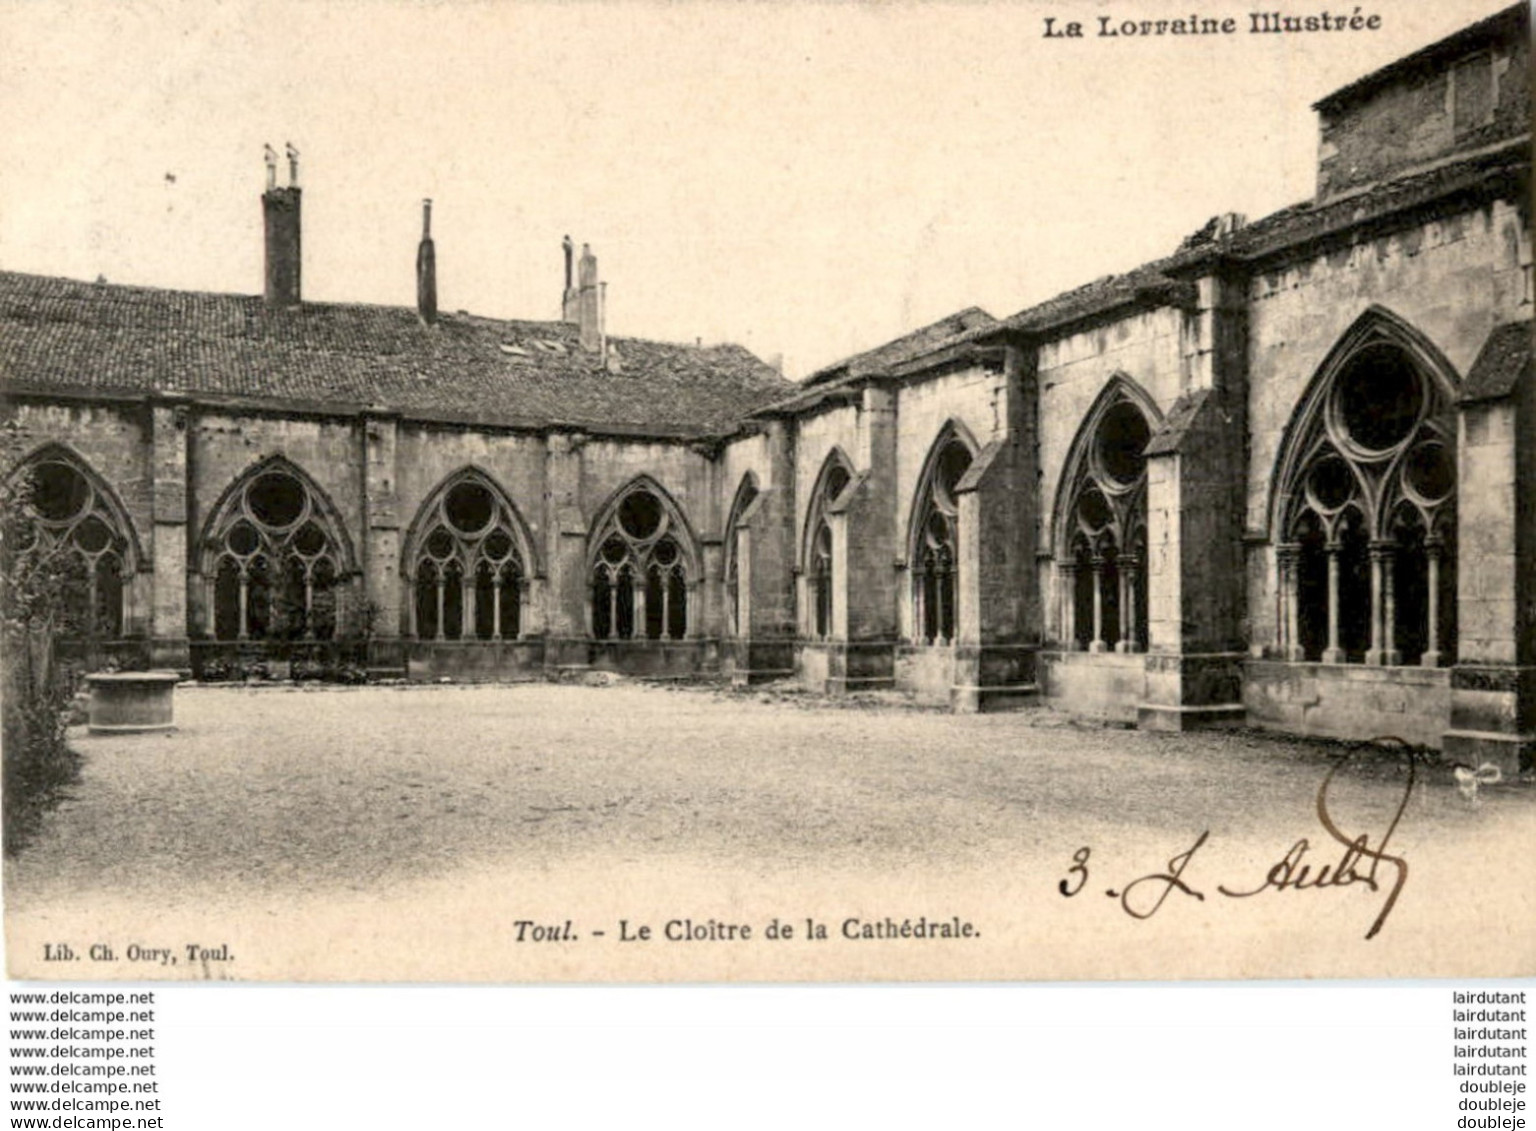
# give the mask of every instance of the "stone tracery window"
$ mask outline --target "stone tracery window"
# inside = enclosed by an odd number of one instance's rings
[[[1283,466],[1277,635],[1282,656],[1294,660],[1440,666],[1455,650],[1455,426],[1446,392],[1409,349],[1386,333],[1365,333],[1319,381],[1298,413],[1298,424]]]
[[[592,632],[597,639],[627,639],[678,640],[687,637],[689,629],[689,558],[683,547],[688,535],[680,520],[653,490],[639,483],[628,490],[603,523],[597,534],[598,549],[591,568]]]
[[[339,591],[349,564],[338,528],[311,485],[296,469],[275,461],[249,476],[227,496],[211,524],[207,547],[212,566],[204,572],[212,581],[212,627],[215,638],[222,640],[326,640],[337,635]]]
[[[810,631],[815,638],[825,640],[833,636],[834,541],[828,514],[829,509],[847,488],[852,479],[852,472],[839,453],[833,452],[821,474],[818,487],[813,497],[807,527],[809,534],[805,555],[810,601]]]
[[[1111,386],[1085,420],[1079,453],[1062,496],[1067,503],[1057,518],[1060,554],[1057,567],[1060,598],[1059,637],[1067,647],[1091,651],[1139,652],[1146,646],[1148,617],[1146,570],[1146,450],[1152,427],[1143,408],[1117,387]]]
[[[960,439],[952,434],[939,440],[918,488],[909,558],[912,572],[913,637],[917,643],[944,644],[954,641],[957,621],[958,506],[954,491],[973,460],[971,449]]]
[[[751,510],[759,495],[755,477],[749,472],[743,479],[737,491],[727,523],[724,542],[725,564],[724,570],[729,634],[736,636],[744,636],[750,633],[750,591],[743,587],[741,559],[743,548],[742,518]]]
[[[67,612],[71,629],[93,637],[111,639],[122,636],[125,624],[126,580],[133,570],[133,551],[123,517],[105,491],[74,459],[61,452],[49,451],[27,464],[29,500],[36,523],[27,533],[43,540],[42,553],[57,551],[68,553],[78,562],[82,584]]]
[[[485,640],[516,639],[522,635],[529,574],[520,547],[521,522],[508,501],[479,472],[465,472],[453,477],[431,496],[413,526],[413,538],[407,548],[415,636],[419,639],[444,640],[480,639]]]

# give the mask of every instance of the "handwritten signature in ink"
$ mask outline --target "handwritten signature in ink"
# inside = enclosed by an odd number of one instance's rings
[[[1329,790],[1348,757],[1340,758],[1324,777],[1316,797],[1316,817],[1329,838],[1343,849],[1337,860],[1317,864],[1314,844],[1305,836],[1295,841],[1256,885],[1238,888],[1218,883],[1213,890],[1224,898],[1247,899],[1268,892],[1323,890],[1361,885],[1370,893],[1385,893],[1377,915],[1364,937],[1368,940],[1378,935],[1401,895],[1410,871],[1406,859],[1386,851],[1410,799],[1415,782],[1415,760],[1412,750],[1402,743],[1407,764],[1405,782],[1390,821],[1373,846],[1370,833],[1350,834],[1341,829],[1328,808]],[[1174,894],[1204,903],[1207,894],[1185,878],[1197,853],[1208,842],[1210,831],[1202,831],[1190,847],[1170,858],[1165,871],[1156,871],[1133,880],[1121,889],[1107,888],[1105,895],[1118,900],[1125,913],[1138,920],[1150,919]],[[1088,883],[1091,848],[1086,845],[1075,852],[1066,877],[1057,885],[1061,895],[1070,898],[1080,893]]]

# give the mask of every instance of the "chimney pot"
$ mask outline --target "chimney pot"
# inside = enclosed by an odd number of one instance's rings
[[[603,318],[603,296],[599,287],[597,261],[588,244],[583,244],[579,269],[578,318],[580,343],[583,349],[601,354],[603,350],[604,337]]]
[[[265,243],[264,298],[268,307],[277,308],[297,307],[301,302],[301,189],[294,184],[284,187],[275,186],[276,153],[267,145],[266,152],[268,187],[262,196]],[[289,145],[292,161],[296,154]]]
[[[418,290],[418,314],[425,325],[433,326],[437,319],[437,291],[435,267],[435,246],[430,234],[432,200],[428,198],[423,200],[423,234],[419,244],[416,267]]]
[[[562,298],[562,321],[569,323],[579,323],[578,294],[574,285],[573,262],[574,243],[568,234],[563,238],[562,245],[564,264],[564,286]]]

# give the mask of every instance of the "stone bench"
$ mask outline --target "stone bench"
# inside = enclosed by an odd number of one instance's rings
[[[173,730],[173,693],[180,676],[172,671],[89,673],[85,678],[90,690],[88,729],[90,733],[130,733]]]

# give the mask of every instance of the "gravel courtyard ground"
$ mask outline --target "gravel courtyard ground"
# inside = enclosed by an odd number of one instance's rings
[[[5,877],[11,969],[66,976],[32,962],[39,938],[146,945],[158,930],[208,943],[240,938],[244,962],[205,977],[853,977],[998,975],[1141,976],[1204,938],[1206,953],[1169,972],[1191,976],[1257,973],[1530,971],[1536,950],[1530,905],[1536,805],[1526,782],[1483,791],[1474,803],[1456,791],[1444,766],[1422,767],[1389,850],[1411,862],[1412,876],[1379,939],[1361,941],[1384,898],[1359,886],[1224,900],[1211,887],[1255,888],[1295,840],[1310,838],[1309,864],[1337,863],[1343,851],[1317,823],[1316,793],[1340,747],[1240,732],[1164,735],[1079,726],[1048,710],[963,718],[885,700],[843,705],[780,691],[534,684],[510,687],[186,688],[177,694],[178,731],[169,735],[72,738],[85,758],[83,780]],[[699,898],[746,921],[824,912],[831,923],[888,902],[986,922],[990,946],[909,971],[904,955],[847,957],[803,971],[734,954],[723,969],[599,956],[592,944],[530,958],[506,941],[517,918],[580,923],[578,931],[688,914]],[[1408,784],[1401,759],[1357,754],[1328,791],[1331,818],[1379,845]],[[1105,893],[1168,864],[1209,832],[1186,876],[1205,898],[1175,892],[1154,918],[1139,921]],[[1058,889],[1078,848],[1090,845],[1088,890],[1068,900]],[[1303,948],[1292,964],[1253,950],[1276,937]],[[118,962],[67,976],[146,976]],[[1232,932],[1230,945],[1212,947],[1210,931]]]

